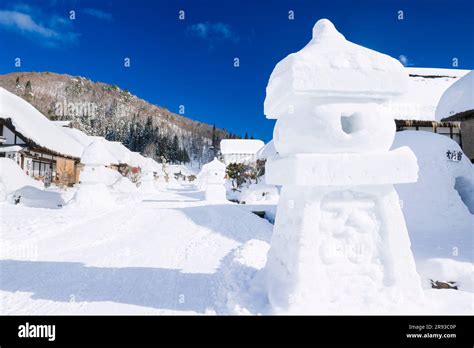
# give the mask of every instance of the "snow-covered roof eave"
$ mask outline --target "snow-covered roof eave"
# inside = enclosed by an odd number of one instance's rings
[[[60,128],[47,118],[32,105],[20,97],[0,87],[0,118],[30,146],[57,156],[80,159],[83,149],[82,145],[73,139]]]
[[[265,145],[263,141],[255,139],[222,139],[220,143],[220,148],[221,154],[225,155],[230,154],[256,154]]]
[[[26,143],[27,147],[33,150],[38,150],[56,156],[72,159],[76,161],[80,161],[80,156],[68,154],[53,150],[50,148],[41,145],[32,139],[24,135],[24,134],[17,130],[15,124],[11,118],[4,118],[0,117],[5,123],[13,132],[17,133],[20,138]]]

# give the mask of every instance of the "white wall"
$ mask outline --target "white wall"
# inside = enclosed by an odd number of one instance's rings
[[[248,163],[256,161],[256,155],[254,154],[225,154],[224,153],[223,158],[225,164],[228,165],[231,163]]]

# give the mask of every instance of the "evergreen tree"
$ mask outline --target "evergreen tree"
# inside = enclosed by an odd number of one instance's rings
[[[145,147],[154,142],[155,141],[154,136],[154,131],[152,117],[150,116],[148,116],[143,130],[143,146]]]
[[[173,140],[171,145],[170,154],[170,161],[174,163],[178,162],[180,149],[179,143],[177,135],[174,135]]]
[[[220,139],[217,133],[217,131],[214,123],[212,130],[212,134],[211,153],[212,151],[211,156],[212,158],[216,157],[219,151],[220,147]]]
[[[248,139],[249,137],[248,138],[248,134],[246,131],[244,139]]]
[[[28,80],[25,86],[25,88],[24,95],[29,102],[32,95],[32,86],[30,80]]]

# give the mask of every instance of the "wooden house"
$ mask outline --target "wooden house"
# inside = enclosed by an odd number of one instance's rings
[[[10,157],[21,167],[26,174],[41,181],[47,176],[51,176],[52,181],[64,185],[71,185],[77,182],[77,174],[83,147],[73,139],[63,132],[36,109],[26,101],[0,87],[0,157]]]

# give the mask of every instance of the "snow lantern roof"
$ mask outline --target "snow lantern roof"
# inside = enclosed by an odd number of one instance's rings
[[[436,109],[436,120],[439,120],[450,117],[459,113],[474,109],[474,71],[470,71],[469,73],[450,86],[443,94]]]
[[[223,155],[228,154],[254,154],[258,152],[265,145],[263,141],[254,139],[223,139],[220,143],[220,150]]]
[[[107,147],[105,139],[96,138],[85,148],[83,153],[81,162],[87,165],[102,165],[107,166],[112,164],[116,164],[116,158],[110,152]]]
[[[266,90],[267,94],[264,104],[264,111],[267,118],[277,118],[288,111],[289,107],[303,96],[310,96],[315,101],[321,98],[321,103],[327,103],[333,100],[354,100],[377,101],[389,99],[404,92],[408,79],[408,74],[400,62],[389,56],[348,41],[334,26],[328,19],[321,19],[314,26],[312,40],[301,50],[288,56],[278,63],[272,73]]]
[[[225,171],[226,169],[226,165],[218,160],[217,158],[214,158],[212,161],[204,165],[203,166],[201,172],[204,173],[211,171]]]
[[[59,127],[49,120],[35,108],[30,104],[21,98],[0,87],[0,119],[10,120],[16,131],[33,143],[40,147],[44,148],[56,154],[71,157],[80,158],[83,150],[83,146],[69,136]]]

